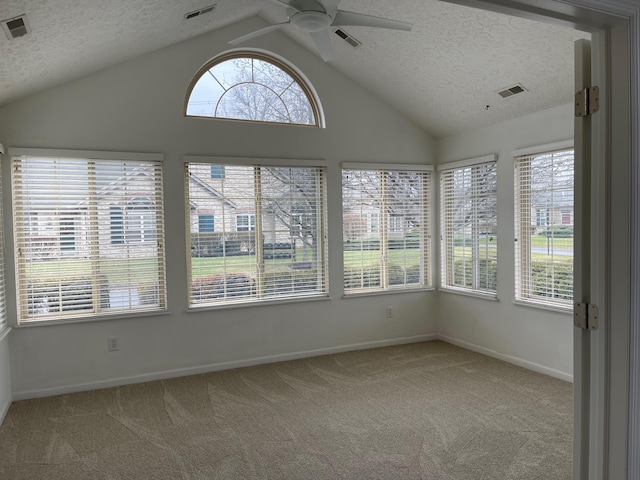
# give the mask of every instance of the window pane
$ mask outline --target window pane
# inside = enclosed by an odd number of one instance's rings
[[[520,300],[569,308],[573,298],[573,235],[574,211],[573,198],[574,176],[574,159],[572,150],[566,150],[537,155],[522,157],[516,159],[516,279],[516,298]]]
[[[145,162],[23,156],[14,158],[13,179],[13,196],[19,319],[20,323],[137,311],[165,309],[164,229],[163,224],[161,163]],[[129,192],[145,195],[132,197]]]
[[[318,108],[300,79],[290,68],[276,60],[253,54],[242,56],[218,59],[205,71],[195,83],[189,95],[185,112],[186,116],[205,116],[263,122],[273,122],[320,126],[315,112]]]
[[[190,306],[263,301],[269,299],[327,295],[325,264],[326,266],[324,170],[317,168],[292,168],[286,167],[224,165],[225,177],[215,182],[202,173],[210,171],[211,165],[191,163],[186,165],[186,187],[191,225],[188,238],[191,245],[190,270]],[[197,230],[193,211],[202,210],[212,211],[217,220],[215,233],[207,234]]]
[[[497,263],[497,173],[495,161],[490,163],[442,171],[441,178],[441,286],[480,292],[496,293]]]
[[[427,201],[429,194],[430,172],[420,171],[345,170],[342,176],[344,270],[344,286],[346,294],[395,288],[420,287],[430,285],[429,264],[429,227]]]

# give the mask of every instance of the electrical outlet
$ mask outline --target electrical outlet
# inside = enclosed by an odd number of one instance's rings
[[[114,351],[118,351],[119,349],[119,342],[117,337],[109,337],[108,340],[108,351],[112,352]]]
[[[391,306],[387,306],[386,309],[386,317],[388,318],[392,318],[393,316],[393,310]]]

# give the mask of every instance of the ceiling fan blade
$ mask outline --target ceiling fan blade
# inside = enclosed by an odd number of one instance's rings
[[[317,0],[325,9],[326,12],[329,13],[335,12],[341,0]]]
[[[266,0],[267,2],[283,7],[294,8],[292,9],[298,10],[287,2],[283,0]]]
[[[320,30],[320,31],[308,33],[311,37],[319,51],[322,58],[325,62],[331,60],[333,55],[329,30]]]
[[[338,10],[332,26],[362,26],[409,31],[412,29],[412,25],[404,22],[378,17],[352,12]]]
[[[233,45],[237,45],[270,32],[290,23],[289,21],[281,23],[272,25],[257,30],[234,39],[228,42],[229,44]]]

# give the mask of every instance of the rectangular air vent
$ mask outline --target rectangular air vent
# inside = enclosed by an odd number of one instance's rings
[[[355,48],[356,48],[362,45],[362,43],[349,34],[343,30],[339,28],[338,28],[334,31],[336,35],[337,35],[350,45]]]
[[[514,95],[528,91],[520,84],[515,84],[515,85],[502,89],[496,92],[497,93],[503,98],[507,98]]]
[[[10,40],[18,38],[26,35],[30,33],[31,31],[26,15],[21,15],[0,22],[5,33]]]
[[[213,12],[217,5],[218,4],[214,4],[209,6],[201,8],[201,9],[190,12],[184,15],[184,19],[186,20],[190,19],[209,13]]]

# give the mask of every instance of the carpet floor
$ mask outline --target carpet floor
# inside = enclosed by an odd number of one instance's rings
[[[371,349],[38,399],[14,402],[0,428],[0,478],[4,480],[145,479],[197,480],[228,479],[325,479],[534,480],[569,480],[571,476],[572,424],[572,385],[568,383],[438,341]]]

